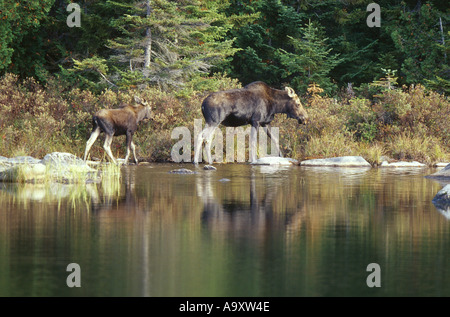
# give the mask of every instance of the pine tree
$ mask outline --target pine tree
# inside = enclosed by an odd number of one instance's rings
[[[153,84],[165,89],[169,87],[182,87],[184,83],[194,76],[201,74],[209,74],[211,68],[233,54],[237,50],[232,48],[233,40],[223,40],[231,25],[221,11],[227,3],[219,0],[210,0],[206,1],[188,0],[181,2],[162,0],[145,1],[134,1],[127,3],[119,3],[108,1],[109,5],[125,12],[111,21],[111,25],[117,32],[117,36],[108,41],[107,45],[111,51],[111,55],[106,59],[99,59],[96,55],[84,61],[77,61],[74,70],[81,71],[88,68],[92,70],[109,70],[109,74],[101,74],[102,80],[121,88],[132,86]]]
[[[425,4],[416,6],[414,9],[404,7],[400,15],[399,20],[401,21],[400,26],[391,29],[391,36],[398,50],[401,54],[401,59],[400,76],[404,77],[405,84],[414,84],[421,83],[428,84],[442,92],[448,92],[448,87],[450,80],[450,74],[449,59],[447,55],[449,51],[449,33],[445,34],[444,30],[440,27],[442,22],[445,26],[449,21],[449,17],[434,8],[429,2]]]
[[[236,46],[242,50],[236,53],[231,64],[233,69],[232,76],[237,77],[241,82],[246,83],[259,80],[263,80],[270,85],[277,87],[282,86],[281,77],[283,70],[283,66],[280,62],[279,48],[290,50],[291,46],[288,40],[288,36],[297,37],[303,14],[296,12],[293,7],[284,4],[279,0],[266,0],[252,1],[248,0],[246,1],[233,1],[232,8],[258,17],[249,23],[235,28],[232,33],[236,38]]]
[[[281,49],[281,63],[285,66],[283,77],[288,78],[294,88],[300,91],[306,91],[308,86],[312,83],[318,84],[323,89],[325,93],[330,93],[336,88],[329,75],[330,71],[341,61],[338,57],[338,54],[331,54],[332,49],[327,45],[327,38],[323,37],[323,33],[321,27],[317,26],[310,21],[301,29],[301,34],[299,38],[288,37],[294,48],[294,54]]]

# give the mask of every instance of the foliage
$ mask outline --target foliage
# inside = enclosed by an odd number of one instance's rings
[[[368,28],[366,22],[368,1],[212,0],[188,0],[182,1],[160,0],[86,1],[81,4],[81,27],[69,28],[66,23],[68,0],[17,1],[0,0],[0,155],[25,154],[41,156],[49,151],[60,150],[81,154],[90,131],[92,113],[101,108],[112,108],[131,101],[135,93],[151,101],[155,113],[152,123],[141,126],[135,139],[140,155],[149,160],[167,160],[170,156],[170,130],[179,125],[191,126],[194,119],[202,118],[200,103],[209,92],[240,87],[252,81],[261,80],[276,88],[294,87],[304,103],[310,118],[309,125],[299,127],[294,121],[277,115],[273,125],[280,128],[281,147],[285,155],[298,158],[349,153],[365,155],[372,163],[379,163],[380,155],[431,162],[448,158],[450,146],[450,130],[447,123],[450,113],[448,96],[450,89],[448,7],[444,1],[395,1],[379,0],[382,17],[381,28]],[[114,142],[114,154],[124,154],[124,140]],[[94,147],[92,155],[101,158],[103,154],[101,147]]]
[[[405,77],[405,84],[424,83],[424,79],[431,80],[435,80],[438,78],[444,78],[449,79],[450,70],[446,54],[448,47],[444,46],[445,38],[444,33],[440,31],[439,25],[442,23],[447,24],[449,20],[448,14],[443,14],[439,11],[430,3],[426,3],[415,10],[407,10],[400,12],[399,21],[403,27],[396,29],[392,29],[391,36],[397,48],[404,56],[401,66],[401,70]]]
[[[415,135],[408,132],[404,132],[397,135],[394,135],[389,138],[387,142],[387,146],[390,150],[390,154],[396,159],[403,160],[416,160],[421,162],[430,164],[446,158],[441,145],[440,138],[428,135]]]
[[[364,141],[371,142],[376,138],[378,128],[377,123],[377,117],[376,113],[372,110],[371,105],[369,100],[362,98],[352,98],[349,103],[343,112],[346,117],[346,126],[348,130],[354,132],[354,137],[358,139]]]
[[[381,28],[371,28],[366,25],[368,0],[349,1],[225,0],[187,1],[155,0],[86,1],[81,4],[81,27],[69,28],[66,23],[68,0],[22,1],[0,0],[0,75],[10,72],[20,75],[22,79],[33,77],[43,84],[54,76],[68,84],[100,93],[103,89],[124,89],[155,85],[161,89],[180,88],[201,76],[207,77],[215,73],[223,73],[237,79],[243,84],[262,79],[272,86],[282,88],[287,82],[303,94],[310,82],[316,82],[330,95],[351,84],[354,88],[363,87],[384,75],[382,69],[396,70],[398,85],[422,84],[448,96],[450,79],[449,58],[449,21],[448,8],[441,0],[425,1],[378,1],[382,17]]]
[[[0,72],[11,71],[24,77],[31,76],[35,76],[40,79],[44,79],[47,74],[45,67],[45,49],[46,35],[39,32],[48,16],[50,9],[54,4],[55,0],[29,1],[24,1],[0,0]]]
[[[51,79],[44,87],[33,79],[20,80],[17,75],[7,74],[0,81],[0,153],[4,156],[29,155],[42,157],[49,152],[58,151],[70,152],[80,156],[84,153],[85,143],[91,131],[91,118],[93,113],[102,108],[114,108],[131,101],[136,94],[149,101],[153,110],[153,117],[149,124],[141,124],[134,139],[140,160],[159,161],[170,161],[170,153],[174,142],[171,138],[171,131],[178,126],[193,128],[194,119],[202,118],[200,105],[207,92],[241,87],[239,83],[219,74],[213,77],[198,82],[183,93],[178,94],[163,92],[155,88],[142,90],[131,89],[124,91],[106,90],[99,94],[77,88],[70,89],[61,95],[57,79]],[[321,88],[317,85],[309,85],[309,96],[304,106],[309,116],[309,124],[299,126],[296,121],[281,115],[276,116],[272,126],[279,127],[280,143],[283,154],[297,159],[343,155],[362,155],[375,164],[379,163],[381,155],[387,155],[395,159],[418,160],[431,164],[437,161],[450,159],[450,130],[447,123],[450,112],[450,101],[445,97],[422,86],[412,86],[407,89],[384,90],[375,101],[358,96],[343,100],[320,96]],[[112,149],[115,156],[124,157],[126,149],[123,136],[114,139]],[[92,149],[92,156],[101,159],[104,155],[100,140]]]
[[[397,78],[399,77],[394,77],[397,71],[388,69],[387,70],[382,68],[382,70],[385,74],[385,77],[378,79],[380,80],[374,80],[371,84],[370,82],[369,86],[376,87],[381,91],[393,89],[397,84]]]
[[[284,71],[284,67],[281,63],[280,59],[281,55],[279,49],[283,49],[288,50],[292,45],[288,43],[288,36],[298,37],[300,28],[302,15],[296,12],[292,7],[284,5],[280,0],[264,0],[260,1],[231,1],[233,13],[241,12],[255,14],[251,17],[258,17],[250,23],[233,29],[230,35],[236,38],[235,44],[237,48],[242,49],[234,55],[231,63],[232,71],[231,75],[246,84],[253,81],[261,80],[262,77],[270,85],[277,87],[281,87],[282,77]]]
[[[162,89],[173,87],[180,88],[193,77],[203,74],[209,74],[210,69],[226,61],[227,57],[234,54],[237,50],[231,47],[233,39],[224,39],[227,32],[232,26],[223,13],[218,12],[223,6],[220,1],[213,0],[203,1],[190,0],[181,2],[165,1],[133,1],[124,3],[112,2],[107,2],[108,7],[121,14],[112,19],[109,26],[115,36],[105,41],[109,51],[106,58],[101,58],[97,56],[87,57],[81,61],[74,60],[74,67],[70,70],[75,71],[93,70],[98,73],[96,78],[83,78],[91,87],[95,83],[105,83],[97,88],[112,87],[122,89],[155,85]]]
[[[288,36],[290,42],[294,48],[294,53],[290,53],[284,50],[280,49],[280,60],[282,65],[286,67],[282,77],[289,78],[292,86],[297,90],[301,91],[305,91],[310,83],[316,83],[329,94],[336,88],[329,77],[329,72],[341,62],[336,54],[332,55],[330,53],[332,49],[327,47],[326,38],[321,37],[322,28],[314,25],[311,21],[300,29],[300,38],[295,38]]]

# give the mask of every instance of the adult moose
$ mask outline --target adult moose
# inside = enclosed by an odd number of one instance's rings
[[[236,127],[249,124],[252,126],[250,136],[250,158],[251,162],[256,162],[256,134],[259,127],[267,127],[274,118],[274,115],[278,113],[285,113],[289,117],[298,120],[299,124],[306,124],[308,116],[299,99],[295,92],[292,88],[287,87],[283,90],[274,89],[262,82],[258,81],[249,84],[243,88],[224,91],[215,92],[206,97],[202,104],[202,112],[206,123],[204,128],[197,138],[197,144],[194,155],[194,164],[198,164],[200,158],[203,140],[206,139],[206,144],[205,148],[207,153],[209,163],[212,164],[211,153],[211,142],[216,128],[221,124],[228,127]],[[270,129],[265,129],[268,136],[272,138]]]
[[[112,161],[116,164],[116,161],[112,153],[110,148],[113,138],[113,136],[126,135],[127,152],[125,159],[125,164],[127,164],[130,154],[130,149],[132,150],[136,165],[138,162],[135,151],[135,146],[132,140],[133,134],[136,132],[139,122],[145,119],[150,119],[151,115],[151,108],[146,101],[136,96],[134,98],[135,103],[131,105],[126,105],[116,109],[101,109],[92,117],[93,127],[92,132],[86,144],[84,159],[86,161],[90,149],[101,132],[105,132],[106,136],[103,148]]]

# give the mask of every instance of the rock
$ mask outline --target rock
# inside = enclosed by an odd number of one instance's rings
[[[7,158],[2,156],[0,159],[0,171],[3,175],[0,175],[0,181],[6,181],[10,182],[15,178],[14,174],[20,170],[12,167],[15,167],[27,165],[31,165],[41,163],[41,160],[34,158],[30,156],[20,156],[12,158]]]
[[[76,183],[89,181],[92,182],[98,182],[100,179],[96,170],[91,168],[81,159],[70,153],[65,153],[55,152],[46,155],[42,160],[37,159],[30,156],[20,156],[0,161],[0,181],[7,182],[40,182],[51,181],[65,183]]]
[[[442,188],[436,195],[433,199],[432,201],[435,206],[442,214],[448,218],[450,218],[450,184],[448,184]]]
[[[19,164],[8,168],[0,172],[0,181],[7,182],[42,182],[45,178],[47,169],[46,166],[40,163],[35,164]]]
[[[65,183],[96,182],[100,181],[97,171],[89,166],[85,161],[70,153],[58,152],[54,152],[49,154],[48,154],[42,159],[42,163],[49,167],[49,171],[48,176],[52,178],[55,181]]]
[[[450,178],[450,164],[448,164],[448,165],[441,169],[435,173],[429,176],[430,177],[441,177]]]
[[[11,164],[26,164],[24,163],[30,164],[34,164],[41,163],[41,160],[34,158],[30,156],[17,156],[19,157],[9,158],[6,162],[6,163]]]
[[[439,178],[446,179],[450,180],[450,164],[447,165],[447,166],[433,174],[426,176],[429,178]]]
[[[436,195],[433,200],[434,201],[442,201],[447,203],[450,204],[450,184],[448,184],[442,188]]]
[[[169,172],[169,173],[176,174],[194,174],[198,173],[191,170],[183,168],[182,169],[178,169],[170,171]]]
[[[408,167],[418,167],[422,168],[427,166],[427,165],[416,161],[408,162],[404,161],[394,162],[389,163],[388,161],[383,161],[380,165],[380,167],[391,167],[395,168]]]
[[[250,164],[259,165],[298,165],[298,161],[294,159],[290,158],[277,157],[273,157],[269,156],[270,157],[264,157],[256,160],[258,161],[252,163]]]
[[[55,165],[63,164],[78,165],[86,165],[86,163],[80,158],[70,153],[58,152],[54,152],[44,156],[43,160],[42,158],[42,163],[48,165],[50,164]]]
[[[206,170],[216,170],[218,169],[213,166],[209,165],[205,165],[203,169]]]
[[[426,176],[428,178],[436,178],[443,179],[449,181],[450,181],[450,164],[447,165],[447,166],[433,174]]]
[[[345,167],[371,167],[370,163],[368,163],[365,159],[360,156],[342,156],[344,157],[339,157],[320,159],[314,159],[302,161],[300,164],[302,166],[322,166]]]

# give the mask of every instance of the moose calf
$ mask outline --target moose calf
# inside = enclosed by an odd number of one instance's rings
[[[134,98],[135,104],[123,106],[117,109],[103,109],[98,111],[93,117],[93,130],[86,144],[84,159],[86,161],[90,149],[101,132],[105,132],[106,136],[103,148],[112,161],[116,164],[116,161],[112,153],[110,148],[113,138],[113,136],[126,135],[127,152],[125,159],[125,163],[127,165],[130,153],[130,149],[132,149],[136,165],[138,162],[135,151],[135,146],[132,140],[132,136],[136,132],[139,122],[145,119],[150,119],[151,115],[151,108],[146,101],[136,96]]]

